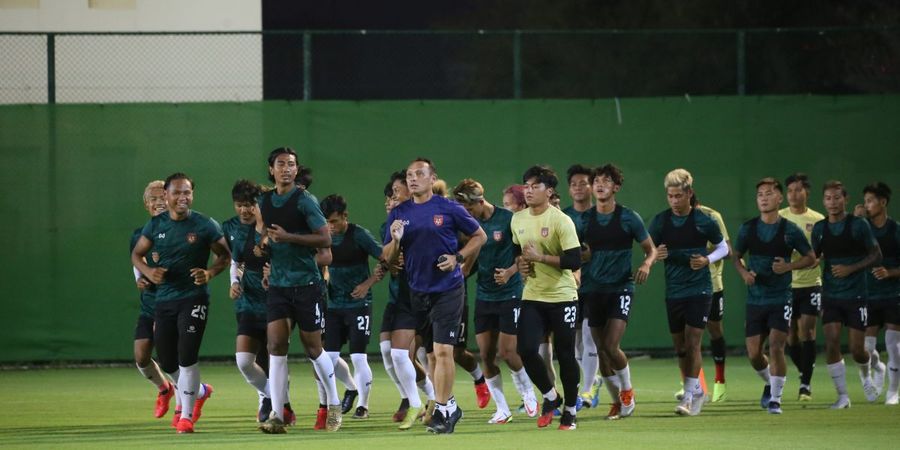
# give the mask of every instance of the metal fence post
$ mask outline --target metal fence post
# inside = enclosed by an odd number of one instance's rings
[[[55,33],[47,33],[47,81],[48,85],[47,104],[56,104],[56,91],[55,68]]]
[[[311,33],[307,31],[303,33],[303,97],[304,101],[310,100],[312,95],[312,82],[311,78],[312,74],[312,62]]]
[[[521,59],[521,30],[515,30],[513,36],[513,97],[519,100],[522,96]]]
[[[745,95],[746,89],[746,32],[743,30],[739,30],[736,34],[737,74],[736,72],[737,90],[737,95],[741,96]]]

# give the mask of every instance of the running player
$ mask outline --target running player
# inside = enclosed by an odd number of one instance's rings
[[[634,395],[627,358],[620,346],[630,314],[630,307],[634,297],[634,286],[645,282],[649,276],[651,266],[656,259],[656,249],[639,215],[632,210],[617,203],[616,196],[625,180],[622,171],[614,165],[607,164],[592,171],[591,183],[597,205],[582,214],[581,241],[587,244],[590,254],[590,261],[582,267],[581,290],[579,295],[583,297],[587,325],[591,334],[588,339],[599,343],[602,356],[601,367],[607,387],[615,397],[606,418],[613,419],[631,416],[635,407]],[[632,240],[639,243],[645,255],[643,262],[632,276]]]
[[[192,209],[194,182],[184,173],[174,173],[166,179],[164,185],[169,213],[154,216],[145,226],[131,256],[132,264],[157,287],[155,315],[154,340],[162,370],[171,375],[178,372],[178,393],[181,397],[182,412],[176,426],[177,433],[192,433],[203,405],[212,392],[212,386],[201,384],[198,362],[198,355],[208,316],[209,296],[208,282],[227,267],[231,256],[219,225],[216,221]],[[144,259],[152,249],[151,259],[157,266],[150,267]],[[211,249],[216,256],[214,263],[207,268]]]
[[[514,247],[512,243],[510,224],[513,213],[493,205],[484,198],[484,190],[481,184],[471,179],[464,179],[453,190],[454,197],[477,220],[489,238],[478,254],[477,259],[468,263],[477,268],[477,287],[475,309],[475,320],[476,338],[484,367],[484,373],[491,396],[497,406],[497,410],[488,423],[493,424],[505,424],[512,420],[512,414],[503,392],[502,375],[495,361],[498,356],[507,363],[512,373],[513,380],[529,415],[533,418],[537,413],[537,403],[530,380],[516,351],[516,328],[523,285],[515,263]]]
[[[319,204],[327,220],[332,239],[332,261],[329,267],[330,279],[328,285],[329,296],[325,332],[325,348],[335,365],[340,357],[340,351],[345,342],[349,341],[349,350],[355,373],[355,383],[359,391],[359,399],[353,419],[367,419],[369,394],[372,381],[372,371],[368,364],[366,349],[369,341],[372,298],[371,287],[381,279],[384,272],[378,271],[371,274],[367,260],[369,256],[378,260],[383,249],[367,229],[349,222],[346,201],[340,195],[329,195]],[[352,407],[352,399],[341,408],[347,413]]]
[[[483,245],[486,239],[477,222],[459,204],[433,194],[432,187],[436,179],[435,167],[430,160],[420,158],[412,162],[407,169],[407,185],[413,198],[397,206],[389,213],[390,235],[385,238],[383,259],[391,263],[396,262],[402,249],[410,288],[411,303],[415,308],[427,311],[432,328],[436,360],[435,371],[436,409],[429,429],[436,433],[452,433],[462,413],[451,393],[455,371],[453,355],[463,304],[463,276],[459,267]],[[470,236],[467,245],[458,251],[457,232]]]
[[[829,373],[834,383],[838,396],[836,402],[831,405],[832,409],[850,408],[851,404],[846,384],[846,371],[841,350],[841,331],[843,326],[848,327],[848,345],[854,359],[857,363],[865,394],[869,402],[877,399],[877,391],[873,383],[869,369],[870,355],[864,349],[864,332],[867,320],[866,287],[866,270],[879,262],[881,258],[881,251],[867,221],[846,213],[847,193],[840,181],[828,181],[823,188],[824,197],[823,202],[829,217],[814,224],[811,242],[816,254],[824,260],[823,280],[822,319],[826,343],[826,354]]]
[[[786,365],[784,349],[792,314],[791,271],[807,267],[815,264],[815,256],[805,236],[797,225],[780,216],[778,210],[783,199],[781,184],[773,178],[764,178],[757,183],[756,203],[761,215],[744,223],[739,230],[733,260],[735,267],[748,287],[745,329],[745,342],[751,364],[765,383],[760,405],[771,414],[781,414],[782,393],[785,385]],[[788,262],[793,251],[801,255],[799,259]],[[768,358],[763,350],[768,339],[769,353]],[[749,253],[746,264],[741,259]]]
[[[338,431],[342,420],[340,402],[336,389],[333,362],[323,350],[321,330],[323,323],[320,301],[321,295],[320,272],[316,263],[317,249],[331,247],[331,238],[326,221],[313,194],[295,184],[298,171],[296,151],[283,147],[272,151],[268,157],[269,177],[276,187],[260,197],[259,207],[266,230],[265,246],[270,255],[271,263],[267,304],[267,345],[270,357],[270,390],[273,411],[270,417],[259,429],[265,433],[275,434],[286,433],[283,410],[288,380],[287,355],[292,324],[300,326],[300,338],[319,378],[325,385],[328,406],[326,427],[328,431]]]
[[[728,247],[714,219],[692,207],[693,176],[685,169],[675,169],[666,175],[664,183],[670,208],[656,215],[649,228],[650,235],[657,247],[658,254],[657,259],[665,261],[666,284],[666,307],[670,331],[681,370],[684,375],[684,394],[674,413],[681,415],[697,415],[701,411],[705,395],[698,378],[701,367],[700,342],[707,322],[712,300],[712,284],[708,265],[728,256]],[[715,249],[707,254],[707,243],[715,244]]]
[[[574,344],[577,309],[577,294],[576,281],[572,272],[579,269],[581,264],[580,246],[574,224],[568,216],[550,205],[550,198],[557,186],[558,178],[550,168],[543,166],[532,166],[523,175],[527,209],[514,214],[510,225],[513,235],[513,243],[520,248],[521,255],[517,260],[518,269],[525,279],[519,318],[517,350],[529,375],[544,397],[541,414],[537,421],[538,427],[546,427],[552,422],[554,410],[564,405],[559,430],[574,430],[576,426],[576,401],[578,394],[579,369],[575,355]],[[565,398],[561,397],[548,377],[546,366],[538,351],[544,336],[552,333],[555,352],[559,363]]]
[[[816,357],[816,325],[821,309],[822,288],[821,284],[821,268],[818,263],[808,268],[795,271],[792,275],[792,315],[786,350],[800,374],[800,384],[798,392],[798,400],[802,402],[812,401],[811,383]],[[826,218],[822,214],[808,207],[810,185],[807,175],[799,172],[786,177],[785,182],[789,207],[780,210],[779,214],[799,226],[807,239],[811,239],[812,230],[815,223]],[[795,252],[792,256],[792,262],[797,260],[802,256]]]
[[[707,330],[709,334],[712,357],[715,365],[714,389],[711,400],[717,402],[725,400],[726,396],[725,370],[726,350],[726,343],[724,337],[723,321],[724,311],[724,287],[722,274],[725,258],[709,265],[713,289],[712,303],[707,324]],[[695,194],[693,200],[697,209],[713,218],[716,222],[730,252],[730,239],[722,215],[717,211],[705,205],[700,204]],[[713,251],[715,247],[709,244],[706,251]]]
[[[870,366],[876,390],[879,396],[884,388],[886,366],[881,360],[876,347],[878,331],[885,327],[885,341],[889,357],[888,388],[885,399],[885,405],[898,405],[898,388],[900,384],[898,373],[900,366],[900,228],[897,221],[887,216],[887,208],[891,195],[891,189],[885,183],[877,182],[868,185],[863,189],[866,214],[873,233],[878,242],[882,252],[882,262],[867,272],[868,302],[868,320],[865,339],[865,348],[872,358]]]
[[[158,391],[154,413],[156,418],[161,418],[166,414],[169,408],[171,398],[175,395],[175,387],[163,374],[158,365],[152,358],[153,344],[153,331],[156,287],[134,266],[135,283],[140,293],[140,311],[134,333],[134,354],[136,365],[140,373],[154,385]],[[146,187],[143,194],[144,207],[152,217],[167,212],[164,183],[161,179],[150,182]],[[133,251],[141,235],[143,226],[135,230],[132,236],[129,251]],[[149,265],[154,266],[155,262],[145,261]],[[176,402],[180,401],[176,395]]]

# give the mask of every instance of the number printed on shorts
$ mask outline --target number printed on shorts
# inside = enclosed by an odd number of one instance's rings
[[[520,313],[520,308],[518,307],[514,307],[513,309],[514,323],[517,324],[518,324],[519,317]]]
[[[324,326],[324,321],[322,320],[322,316],[320,308],[320,304],[316,303],[315,308],[315,316],[316,316],[315,320],[315,324]]]
[[[363,316],[357,316],[356,321],[357,319],[357,327],[359,331],[364,331],[366,336],[370,335],[370,315],[365,315]]]
[[[858,308],[860,313],[860,318],[863,325],[867,325],[867,307],[863,306]]]
[[[195,305],[191,312],[191,316],[200,319],[201,321],[205,321],[207,316],[207,305]]]
[[[790,305],[785,305],[784,308],[784,319],[789,322],[790,322],[792,315],[792,306]]]
[[[620,298],[620,305],[621,315],[629,316],[631,299],[630,295],[621,295]]]
[[[821,293],[815,292],[814,292],[810,294],[810,305],[815,307],[818,308],[821,304]]]
[[[564,308],[564,322],[571,324],[572,327],[574,327],[577,315],[577,306],[568,306]]]

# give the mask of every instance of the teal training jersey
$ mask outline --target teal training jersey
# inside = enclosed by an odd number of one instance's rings
[[[241,296],[235,300],[233,304],[235,313],[250,314],[260,317],[266,317],[267,292],[262,285],[262,271],[252,270],[245,266],[243,272],[240,283],[242,291]],[[246,225],[241,223],[239,218],[236,216],[224,222],[222,226],[225,237],[232,254],[232,259],[238,261],[247,243],[248,236],[253,235],[253,245],[258,244],[262,236],[255,230],[255,224]]]
[[[867,293],[866,272],[868,268],[856,272],[845,278],[837,278],[832,273],[832,266],[853,264],[862,260],[866,256],[838,257],[830,256],[824,251],[823,260],[823,297],[835,300],[853,300],[866,299]],[[829,233],[832,239],[844,241],[843,236],[846,220],[835,223],[829,223],[827,218],[816,223],[813,228],[811,243],[817,254],[823,254],[823,245],[824,233]],[[847,245],[862,246],[868,250],[876,246],[877,242],[867,221],[859,218],[853,218],[851,227],[849,242],[843,242]]]
[[[512,241],[512,234],[510,226],[513,214],[511,211],[496,206],[491,217],[483,221],[478,219],[480,225],[486,234],[487,240],[480,250],[477,260],[477,281],[476,300],[483,301],[501,301],[521,298],[523,286],[521,275],[517,272],[503,285],[499,285],[494,281],[495,268],[506,269],[515,264],[515,247]]]
[[[207,284],[196,286],[189,270],[196,268],[207,268],[211,245],[223,237],[222,229],[216,221],[197,211],[191,211],[186,219],[178,221],[172,220],[167,212],[151,218],[142,230],[142,235],[153,243],[153,248],[149,254],[148,260],[154,260],[159,266],[167,269],[163,282],[157,287],[156,302],[164,302],[178,300],[204,294],[208,295],[209,289]]]
[[[151,283],[148,287],[140,292],[140,310],[139,315],[151,318],[155,317],[156,286]],[[140,237],[141,237],[142,227],[134,230],[131,240],[129,254],[133,251]],[[156,267],[156,263],[152,259],[152,255],[148,254],[146,258],[146,263],[151,267]]]
[[[634,283],[632,275],[632,248],[627,249],[591,250],[591,260],[582,267],[580,292],[596,292],[607,293],[627,291],[634,292]],[[645,241],[649,236],[642,219],[636,212],[626,207],[622,206],[620,221],[622,231],[638,243]],[[607,226],[613,218],[615,213],[605,214],[598,212],[595,207],[583,213],[581,220],[585,225],[579,235],[579,241],[584,242],[590,241],[586,235],[589,222],[592,214],[600,226]]]
[[[884,226],[877,228],[869,222],[874,236],[879,243],[882,253],[882,260],[878,265],[890,269],[894,269],[900,266],[900,225],[893,218],[888,218]],[[868,300],[894,300],[900,297],[900,278],[895,277],[879,280],[874,277],[870,268],[865,270],[867,275]],[[890,229],[893,229],[893,235],[889,235]]]
[[[747,223],[743,223],[739,229],[734,247],[735,251],[745,255],[746,266],[748,270],[756,273],[756,279],[753,285],[748,287],[748,294],[746,302],[749,305],[783,305],[790,304],[792,297],[791,287],[792,277],[791,271],[781,275],[773,273],[772,266],[774,260],[772,256],[748,254],[751,226]],[[809,253],[811,248],[802,230],[794,223],[784,218],[780,218],[775,224],[767,224],[759,220],[756,226],[757,238],[764,243],[771,243],[778,232],[782,221],[785,221],[784,240],[786,247],[802,255]],[[789,253],[784,259],[788,264],[791,260]]]
[[[330,277],[328,285],[328,308],[340,309],[357,308],[371,305],[372,301],[371,288],[363,299],[353,299],[351,293],[358,285],[368,279],[371,273],[368,260],[360,258],[357,264],[339,265],[336,260],[328,269]],[[361,255],[367,255],[378,260],[382,252],[382,247],[375,239],[368,230],[356,224],[352,236],[353,241],[352,246]],[[343,245],[346,234],[332,234],[332,253],[336,259],[335,249]]]
[[[663,211],[655,216],[649,228],[649,233],[656,245],[667,244],[668,256],[665,260],[666,294],[666,300],[674,300],[685,299],[698,296],[711,296],[713,291],[709,267],[707,266],[699,270],[692,270],[689,263],[692,254],[708,255],[707,243],[719,244],[723,239],[719,226],[713,218],[692,207],[691,213],[685,216],[670,215],[670,210]],[[674,236],[671,243],[663,239],[666,229]],[[693,230],[686,229],[685,225],[690,217],[694,223]],[[681,241],[680,248],[674,248],[672,242]],[[664,222],[668,216],[669,223],[667,227]]]
[[[593,204],[588,210],[581,212],[577,211],[574,207],[574,204],[562,209],[562,211],[573,220],[577,234],[583,243],[582,235],[586,224],[583,215],[588,211],[596,210]],[[579,294],[586,292],[584,283],[582,282],[578,289]],[[584,277],[584,273],[588,262],[581,265],[581,276]]]
[[[315,260],[317,248],[281,242],[270,242],[271,273],[269,280],[270,286],[285,287],[307,286],[321,281],[321,275]],[[297,201],[297,212],[301,222],[305,222],[305,226],[294,234],[311,234],[316,230],[326,225],[327,221],[322,212],[314,195],[303,189]],[[276,208],[280,208],[291,198],[297,188],[296,187],[283,195],[278,195],[276,191],[271,191],[271,203]],[[262,200],[266,194],[258,202],[262,205]]]

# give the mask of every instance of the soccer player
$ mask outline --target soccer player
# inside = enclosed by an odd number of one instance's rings
[[[816,357],[816,325],[821,309],[822,285],[821,278],[821,268],[818,263],[810,267],[794,271],[792,275],[792,315],[786,350],[800,374],[800,384],[798,392],[798,400],[802,402],[812,401],[811,383]],[[811,240],[812,230],[815,223],[824,219],[824,215],[808,207],[810,185],[807,175],[799,172],[786,177],[784,186],[787,190],[788,207],[780,210],[779,214],[797,225],[808,239]],[[795,252],[792,256],[792,263],[803,256]]]
[[[734,265],[748,287],[745,328],[745,342],[751,364],[765,383],[760,405],[771,414],[782,414],[781,405],[786,373],[785,344],[792,314],[791,271],[807,267],[815,264],[815,256],[806,238],[798,226],[779,215],[778,210],[783,199],[782,186],[775,178],[764,178],[757,183],[756,203],[761,215],[744,223],[739,230],[733,258]],[[791,261],[791,254],[795,251],[801,255],[799,259]],[[769,347],[768,359],[763,350],[767,339]],[[742,259],[749,253],[746,264]]]
[[[513,235],[513,243],[519,247],[521,255],[517,260],[518,268],[525,280],[517,328],[518,334],[517,350],[530,377],[544,397],[541,414],[537,421],[538,427],[545,427],[551,424],[555,410],[564,404],[559,430],[572,430],[576,428],[576,402],[580,372],[575,355],[574,344],[577,313],[577,288],[573,271],[579,269],[581,264],[580,246],[574,224],[566,214],[550,205],[550,199],[558,183],[558,177],[549,167],[532,165],[523,175],[527,208],[514,214],[510,225]],[[538,351],[543,338],[552,332],[553,346],[558,359],[565,398],[561,397],[549,378],[545,364]]]
[[[597,406],[599,386],[598,371],[600,364],[597,347],[591,334],[590,328],[584,319],[586,311],[584,305],[583,284],[579,287],[578,314],[576,329],[576,357],[582,370],[582,378],[580,400],[588,407]],[[574,164],[567,169],[567,178],[569,194],[574,203],[562,210],[572,219],[579,236],[583,236],[584,226],[582,216],[584,212],[593,208],[592,197],[591,169],[580,164]],[[614,375],[614,373],[603,373],[604,377]],[[583,250],[583,257],[588,257],[587,252]]]
[[[876,347],[878,331],[885,327],[885,341],[889,357],[888,388],[885,398],[885,405],[898,405],[898,388],[900,384],[898,373],[900,369],[900,228],[897,221],[887,216],[887,208],[891,195],[891,190],[883,181],[867,185],[863,190],[865,208],[869,224],[882,252],[882,262],[867,272],[868,302],[868,321],[865,336],[865,349],[871,356],[870,368],[878,396],[884,389],[885,365],[881,360]]]
[[[635,407],[634,394],[627,357],[619,346],[626,329],[634,294],[635,283],[642,284],[649,278],[650,269],[656,258],[656,248],[645,228],[641,217],[634,211],[616,202],[616,195],[624,182],[623,172],[615,165],[607,164],[593,170],[590,179],[597,206],[585,211],[580,219],[583,224],[580,238],[590,249],[590,261],[582,267],[580,296],[583,296],[586,319],[590,334],[585,339],[599,343],[601,354],[601,366],[608,389],[616,395],[607,418],[614,419],[631,416]],[[642,263],[632,276],[632,241],[639,243],[645,255]]]
[[[843,326],[848,327],[848,343],[853,359],[857,362],[864,392],[869,402],[877,399],[877,391],[873,383],[869,369],[870,357],[864,347],[864,332],[867,320],[866,287],[866,269],[880,262],[881,252],[867,220],[846,213],[847,193],[840,181],[828,181],[823,188],[823,201],[828,217],[814,224],[811,243],[817,255],[824,260],[823,279],[822,320],[825,335],[828,370],[838,394],[837,400],[831,405],[832,409],[850,408],[851,404],[846,384],[846,371],[841,351],[841,331]]]
[[[154,340],[162,369],[169,374],[178,373],[178,393],[181,397],[182,412],[176,426],[177,433],[192,433],[203,405],[212,392],[212,386],[201,384],[198,362],[198,355],[208,316],[209,296],[208,282],[228,266],[231,257],[220,226],[216,221],[192,209],[194,182],[184,173],[175,173],[166,178],[164,185],[169,213],[154,216],[145,226],[131,256],[132,264],[157,287],[155,315]],[[153,268],[145,262],[145,258],[152,249],[151,259],[156,264]],[[207,268],[211,249],[216,256],[214,263]]]
[[[698,415],[701,411],[705,395],[699,381],[701,365],[700,345],[712,302],[712,286],[709,265],[727,256],[729,249],[715,220],[692,207],[693,177],[688,171],[679,168],[667,173],[664,182],[669,208],[655,216],[649,228],[650,237],[657,246],[657,260],[665,260],[666,288],[666,308],[670,331],[681,370],[684,375],[684,395],[674,412],[679,415]],[[707,254],[708,243],[715,245],[715,249]]]
[[[521,185],[509,185],[503,192],[502,203],[504,208],[515,213],[527,207],[524,196],[524,187]]]
[[[724,337],[723,321],[724,311],[724,298],[723,269],[725,258],[709,265],[711,275],[713,290],[712,302],[707,324],[707,330],[710,336],[711,353],[715,366],[715,374],[712,398],[712,402],[723,401],[726,397],[725,369],[726,351],[726,343]],[[730,239],[723,219],[720,213],[714,209],[699,203],[695,194],[694,196],[695,208],[713,218],[716,222],[730,252]],[[715,247],[709,244],[706,251],[713,251]]]
[[[426,311],[432,328],[436,364],[435,371],[436,409],[429,429],[435,433],[452,433],[463,414],[452,395],[452,388],[455,371],[453,348],[458,338],[457,334],[464,300],[463,276],[459,267],[483,245],[486,238],[477,221],[457,203],[432,193],[432,186],[436,179],[435,167],[430,160],[418,158],[407,167],[407,183],[412,199],[400,204],[391,211],[387,222],[391,223],[382,258],[390,263],[396,262],[402,249],[409,284],[411,301],[414,308]],[[468,243],[458,251],[457,232],[470,237]]]
[[[333,362],[323,350],[321,329],[324,324],[320,303],[321,295],[320,272],[316,263],[317,250],[331,247],[331,238],[326,221],[313,194],[295,184],[298,173],[297,153],[292,149],[283,147],[271,151],[268,158],[269,178],[275,185],[274,189],[263,194],[258,202],[263,222],[266,228],[266,245],[271,259],[271,272],[268,279],[267,318],[267,346],[270,357],[270,392],[273,410],[270,418],[259,427],[264,433],[277,434],[286,432],[283,411],[288,380],[287,354],[292,325],[299,324],[301,341],[319,379],[324,383],[328,405],[326,427],[328,431],[338,431],[342,421],[340,401],[336,389]]]
[[[158,391],[154,414],[157,419],[164,416],[168,410],[171,398],[175,395],[175,387],[163,374],[158,365],[152,358],[155,300],[156,286],[149,281],[138,269],[134,267],[135,282],[140,294],[140,311],[134,333],[134,354],[136,365],[140,373],[154,385]],[[151,217],[167,212],[164,183],[161,179],[150,182],[146,187],[143,194],[143,204]],[[133,251],[141,235],[143,226],[135,230],[132,236],[129,251]],[[148,265],[156,266],[152,261],[146,261]],[[176,395],[176,402],[180,401]]]
[[[382,279],[383,272],[370,273],[368,257],[379,259],[383,249],[367,229],[348,221],[347,203],[342,196],[332,194],[321,201],[320,206],[327,220],[332,239],[332,261],[329,267],[330,279],[328,285],[328,311],[325,330],[325,348],[335,365],[340,357],[340,349],[348,340],[351,360],[355,371],[355,383],[359,390],[359,399],[353,419],[368,419],[368,401],[372,378],[372,371],[368,364],[366,349],[369,341],[372,298],[371,287]],[[348,404],[342,405],[342,412],[352,408],[352,396]]]
[[[475,320],[476,338],[484,367],[484,373],[491,396],[498,407],[488,424],[505,424],[512,420],[512,414],[503,392],[502,375],[495,361],[498,356],[507,363],[512,373],[513,381],[530,417],[537,415],[537,403],[530,380],[516,351],[516,328],[523,285],[516,265],[510,225],[513,212],[497,207],[484,199],[484,187],[474,179],[463,179],[453,190],[454,197],[478,222],[489,238],[478,253],[477,259],[468,263],[477,268],[477,285],[475,309]]]

